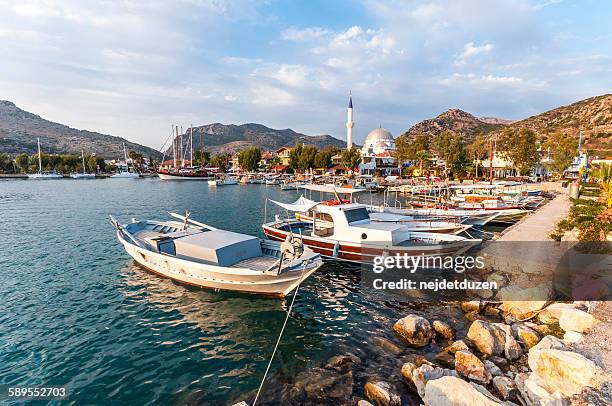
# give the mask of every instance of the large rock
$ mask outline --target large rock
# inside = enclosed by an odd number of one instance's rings
[[[422,347],[427,345],[434,338],[435,333],[430,324],[429,321],[422,317],[415,315],[409,315],[399,320],[394,324],[393,328],[400,338],[409,345],[415,347]]]
[[[524,319],[533,315],[544,307],[547,303],[552,294],[551,286],[546,284],[540,285],[528,288],[523,288],[516,285],[510,285],[500,289],[497,298],[504,301],[499,308],[504,312],[518,319]],[[541,300],[533,300],[535,298]]]
[[[490,373],[493,377],[503,375],[503,373],[501,369],[493,362],[489,360],[485,360],[483,363],[486,368]]]
[[[583,337],[583,334],[578,332],[572,331],[566,331],[564,334],[563,339],[564,343],[568,344],[569,345],[577,343],[581,341]]]
[[[463,302],[461,304],[461,310],[465,313],[474,312],[478,312],[482,309],[482,304],[480,300],[473,300],[475,301],[471,301]]]
[[[425,405],[430,406],[497,406],[502,404],[484,388],[476,384],[467,382],[459,378],[450,376],[446,376],[428,382],[425,389],[425,393],[423,398]]]
[[[455,336],[455,332],[453,328],[451,326],[444,322],[439,320],[435,320],[433,323],[433,327],[436,333],[445,338],[449,340],[453,340]]]
[[[547,349],[558,349],[563,350],[567,348],[563,341],[556,337],[548,335],[541,339],[538,344],[531,348],[530,351],[535,351]]]
[[[409,382],[413,383],[413,372],[417,367],[414,363],[410,362],[407,362],[402,365],[400,372],[403,377]]]
[[[534,346],[539,342],[541,337],[536,331],[531,328],[519,323],[515,323],[512,327],[512,331],[514,336],[528,349]]]
[[[562,311],[569,309],[574,309],[576,306],[572,303],[553,303],[542,310],[538,315],[538,319],[541,323],[548,324],[553,324],[558,323],[561,315]]]
[[[470,326],[467,337],[476,347],[481,353],[489,355],[499,355],[503,353],[504,349],[506,332],[502,329],[485,321],[479,320],[475,320]]]
[[[325,367],[329,369],[334,369],[342,373],[346,372],[352,368],[354,364],[358,364],[361,363],[361,359],[355,355],[350,353],[343,355],[337,355],[330,358],[327,363]]]
[[[453,354],[457,351],[464,350],[469,350],[469,348],[466,343],[462,340],[458,340],[454,342],[449,346],[444,349],[447,352]]]
[[[530,350],[528,358],[528,364],[540,385],[552,393],[557,391],[567,397],[579,393],[586,387],[596,387],[598,384],[597,380],[598,368],[595,363],[581,355],[573,352],[554,349],[545,349],[541,350]]]
[[[566,331],[570,331],[583,332],[590,329],[594,326],[597,321],[592,315],[588,313],[581,310],[575,309],[565,309],[561,314],[559,320],[559,324],[562,329]]]
[[[455,370],[461,375],[480,383],[487,384],[492,378],[491,374],[487,369],[481,360],[469,351],[457,351],[455,354]]]
[[[425,389],[427,382],[433,379],[438,379],[444,376],[451,376],[458,377],[457,372],[453,370],[436,367],[426,364],[424,364],[417,368],[412,371],[412,381],[415,386],[420,397],[424,397]]]
[[[541,386],[534,374],[520,373],[515,378],[515,384],[523,402],[522,403],[528,406],[569,406],[569,403],[560,392],[556,392],[552,393]]]
[[[353,375],[351,371],[340,375],[337,371],[320,368],[314,368],[298,374],[292,387],[290,393],[295,402],[299,402],[307,400],[314,402],[320,402],[334,400],[342,400],[351,396],[353,391]]]
[[[397,392],[396,388],[391,384],[387,382],[379,380],[373,380],[366,383],[364,389],[364,393],[367,399],[375,405],[378,406],[401,406],[401,399]]]
[[[516,383],[511,379],[507,377],[503,376],[494,376],[492,384],[495,389],[500,396],[502,400],[507,400],[516,401],[517,391]]]

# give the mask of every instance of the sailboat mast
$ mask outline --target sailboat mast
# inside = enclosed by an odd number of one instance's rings
[[[39,169],[39,173],[43,174],[42,173],[42,165],[41,150],[40,143],[40,139],[38,136],[37,140],[38,148],[38,153]]]
[[[124,155],[125,162],[126,166],[126,172],[129,172],[129,166],[127,160],[127,155],[125,143],[123,143]]]
[[[181,125],[180,128],[180,133],[179,138],[180,142],[179,143],[180,147],[179,150],[180,166],[183,167],[185,162],[184,163],[185,158],[184,153],[183,137],[184,135],[183,130]]]
[[[84,157],[84,152],[82,149],[82,160],[83,170],[83,174],[87,173],[86,172]]]
[[[190,127],[190,160],[191,164],[189,165],[193,166],[193,124],[191,124]]]
[[[173,160],[173,166],[175,170],[177,166],[176,143],[176,137],[177,131],[175,131],[175,127],[176,126],[172,125],[172,129],[173,137],[172,135],[173,140],[172,144]]]

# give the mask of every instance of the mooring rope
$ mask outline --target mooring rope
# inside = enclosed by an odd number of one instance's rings
[[[283,335],[286,326],[289,318],[296,298],[298,293],[299,288],[303,279],[304,272],[309,261],[304,261],[304,264],[298,285],[296,287],[295,292],[286,315],[286,317],[281,329],[275,346],[272,354],[269,361],[265,372],[253,402],[253,406],[257,405],[256,404],[270,368]]]

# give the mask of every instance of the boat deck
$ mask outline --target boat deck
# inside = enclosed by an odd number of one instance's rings
[[[230,266],[232,268],[247,268],[256,271],[265,272],[271,267],[278,262],[278,258],[270,256],[263,256],[259,257],[249,258],[238,262]]]

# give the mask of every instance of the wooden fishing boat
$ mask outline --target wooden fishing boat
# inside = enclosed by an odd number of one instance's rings
[[[324,205],[301,197],[298,201],[288,204],[272,201],[286,210],[301,213],[305,213],[312,209],[315,215],[311,222],[298,219],[277,219],[262,225],[264,233],[271,240],[282,241],[290,235],[300,235],[305,246],[325,257],[360,263],[371,263],[374,257],[384,255],[438,256],[459,254],[480,243],[480,239],[470,239],[455,235],[436,233],[411,231],[409,227],[403,224],[384,222],[373,222],[365,205],[350,203],[342,203],[335,205]]]
[[[282,297],[288,294],[322,265],[321,256],[304,247],[298,236],[290,236],[280,243],[220,229],[189,219],[189,214],[183,216],[173,213],[168,214],[183,221],[136,221],[126,224],[120,224],[111,215],[111,222],[116,229],[117,237],[129,255],[139,264],[150,271],[178,282],[200,287]]]

